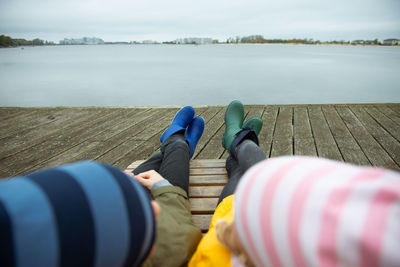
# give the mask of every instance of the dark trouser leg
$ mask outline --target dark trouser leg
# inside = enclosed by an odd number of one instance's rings
[[[131,172],[134,173],[136,175],[140,173],[145,172],[150,170],[154,170],[158,172],[159,172],[160,167],[162,162],[163,156],[161,152],[158,152],[147,160],[141,164],[134,170]]]
[[[236,150],[237,152],[238,161],[239,165],[243,172],[244,173],[250,168],[257,163],[261,161],[266,159],[266,156],[259,146],[257,144],[250,140],[244,140],[243,142],[239,144]]]
[[[233,194],[240,179],[243,174],[243,173],[239,165],[238,161],[231,156],[229,156],[226,162],[226,167],[228,175],[228,179],[229,178],[227,183],[224,187],[220,195],[217,205],[226,197]]]
[[[171,136],[165,141],[161,147],[161,153],[163,154],[163,158],[159,169],[159,173],[173,185],[180,187],[188,193],[189,181],[189,147],[182,133],[178,133]]]
[[[228,174],[229,179],[222,192],[219,199],[218,204],[226,197],[233,194],[240,179],[247,170],[254,165],[263,160],[267,158],[264,153],[258,145],[254,142],[252,140],[246,139],[237,146],[235,150],[237,159],[231,156],[227,159],[226,167]]]
[[[133,172],[136,175],[140,173],[152,170],[156,171],[173,185],[180,187],[188,193],[189,179],[189,147],[185,140],[183,133],[176,133],[165,140],[161,147],[161,152],[159,152],[154,155],[136,168]]]

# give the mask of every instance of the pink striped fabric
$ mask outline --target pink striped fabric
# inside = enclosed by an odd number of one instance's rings
[[[392,212],[400,209],[400,173],[379,168],[361,167],[319,158],[303,157],[280,157],[261,162],[248,171],[241,180],[235,193],[235,226],[240,240],[256,266],[380,266],[385,265],[400,266],[400,212]]]

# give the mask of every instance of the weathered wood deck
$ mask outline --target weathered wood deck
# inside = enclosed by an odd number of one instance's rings
[[[0,178],[13,176],[43,168],[80,160],[97,160],[125,168],[134,161],[145,159],[158,150],[160,145],[159,138],[174,116],[178,108],[9,108],[2,107],[0,111]],[[359,105],[317,105],[245,106],[246,117],[257,115],[263,118],[264,126],[259,137],[261,147],[268,157],[284,155],[315,155],[362,165],[380,166],[400,171],[400,104],[363,104]],[[221,138],[224,131],[224,117],[225,107],[211,106],[196,108],[197,115],[201,115],[206,120],[206,128],[194,155],[194,159],[225,159],[228,153],[221,147]]]

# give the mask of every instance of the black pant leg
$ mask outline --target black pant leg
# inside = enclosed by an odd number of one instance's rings
[[[238,145],[236,150],[238,161],[240,167],[244,174],[249,168],[250,168],[257,163],[266,159],[266,156],[259,146],[254,142],[251,140],[246,139],[243,142]]]
[[[239,181],[243,174],[243,172],[240,167],[238,161],[231,156],[229,156],[226,162],[226,168],[228,175],[228,181],[226,185],[224,187],[220,195],[217,205],[226,197],[233,194],[236,188]]]
[[[189,147],[182,133],[178,133],[171,136],[165,141],[161,147],[161,151],[163,155],[163,157],[159,171],[159,173],[173,185],[180,187],[188,193],[189,181]]]
[[[252,140],[246,139],[238,145],[235,149],[237,160],[230,155],[226,163],[226,167],[228,174],[228,181],[223,189],[219,198],[218,204],[226,197],[233,194],[241,178],[246,171],[251,167],[262,160],[267,159],[264,153],[258,145]]]
[[[147,160],[141,164],[134,170],[131,172],[134,173],[136,175],[140,173],[145,172],[150,170],[154,170],[158,172],[159,172],[160,167],[162,162],[163,156],[161,152],[158,152]]]

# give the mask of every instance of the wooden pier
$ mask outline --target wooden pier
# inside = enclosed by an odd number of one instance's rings
[[[43,168],[81,160],[96,160],[108,163],[124,169],[134,161],[146,159],[160,148],[159,138],[174,116],[178,108],[114,108],[102,107],[68,108],[61,107],[51,108],[15,108],[1,107],[0,112],[0,178],[17,175]],[[358,104],[356,105],[301,105],[245,106],[246,119],[252,116],[261,116],[265,123],[259,137],[261,147],[269,158],[284,155],[313,155],[363,165],[378,166],[400,171],[400,104]],[[225,159],[228,154],[221,145],[221,140],[224,129],[224,115],[226,106],[196,107],[196,115],[201,115],[206,121],[205,130],[195,152],[194,159]]]

